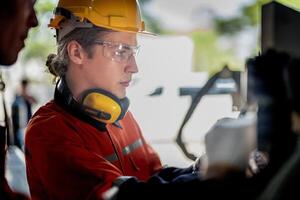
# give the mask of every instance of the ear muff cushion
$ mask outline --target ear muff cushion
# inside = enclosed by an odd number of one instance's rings
[[[98,89],[90,89],[84,92],[82,96],[81,101],[84,110],[94,118],[102,122],[107,123],[113,123],[123,118],[126,113],[129,106],[129,102],[128,98],[120,99],[111,93],[101,89],[96,88]]]

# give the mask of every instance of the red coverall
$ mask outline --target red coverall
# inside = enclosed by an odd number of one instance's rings
[[[114,180],[120,176],[134,176],[141,180],[147,180],[149,177],[162,168],[161,163],[157,154],[153,150],[145,141],[138,125],[130,112],[128,112],[123,119],[119,121],[119,127],[113,124],[106,124],[106,130],[101,130],[90,124],[81,120],[67,112],[55,102],[51,101],[36,112],[29,123],[26,133],[26,154],[27,174],[32,200],[45,200],[49,199],[62,200],[68,200],[101,199],[102,193],[111,187]]]

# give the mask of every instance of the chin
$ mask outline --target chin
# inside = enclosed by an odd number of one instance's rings
[[[17,58],[17,54],[16,56],[9,58],[7,58],[7,57],[3,59],[1,57],[0,60],[0,64],[4,66],[8,66],[12,65],[16,62]]]
[[[126,97],[126,95],[118,95],[117,97],[120,99],[122,99]]]
[[[122,93],[120,93],[116,95],[119,99],[122,99],[126,97],[126,93],[124,92]]]

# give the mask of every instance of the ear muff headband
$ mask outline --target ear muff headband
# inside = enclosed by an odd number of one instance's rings
[[[123,118],[127,111],[129,106],[129,99],[126,97],[122,99],[120,99],[111,93],[101,89],[97,88],[98,89],[90,89],[85,91],[82,96],[81,101],[82,106],[84,111],[97,120],[106,123],[113,123]]]

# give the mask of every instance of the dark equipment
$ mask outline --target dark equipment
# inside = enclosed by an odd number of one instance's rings
[[[296,11],[277,2],[273,1],[273,2],[266,4],[262,6],[262,18],[261,37],[261,41],[262,53],[264,53],[269,49],[273,49],[280,52],[282,51],[288,54],[293,57],[300,57],[300,13]]]

